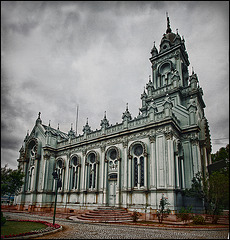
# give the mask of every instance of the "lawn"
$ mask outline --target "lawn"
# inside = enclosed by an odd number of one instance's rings
[[[47,227],[46,225],[42,223],[30,222],[6,221],[6,223],[2,226],[1,227],[1,235],[17,234],[29,232],[36,230],[39,230]]]

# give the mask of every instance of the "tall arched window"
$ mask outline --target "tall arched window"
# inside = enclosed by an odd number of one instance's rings
[[[73,156],[71,160],[71,176],[70,174],[71,189],[74,190],[79,189],[80,171],[80,164],[79,157],[77,156]]]
[[[91,152],[87,154],[86,158],[87,170],[87,189],[90,190],[95,190],[97,189],[97,185],[98,165],[97,155],[95,151],[91,151]]]
[[[34,167],[31,167],[28,173],[28,189],[29,191],[33,191],[34,177]]]
[[[132,182],[131,186],[138,189],[140,188],[147,187],[147,155],[146,151],[145,146],[142,142],[135,142],[137,143],[133,143],[130,147],[129,153],[130,155],[130,159],[132,159]]]
[[[28,191],[33,191],[35,186],[34,187],[35,175],[35,161],[37,150],[37,146],[35,141],[33,140],[29,142],[27,149],[27,156],[29,161],[28,162],[28,174],[27,178],[28,183],[27,188]]]
[[[59,189],[61,190],[63,189],[64,181],[64,169],[65,167],[63,159],[59,158],[61,159],[57,159],[56,162],[56,169],[58,176],[62,183],[62,187]],[[55,180],[54,180],[55,182],[54,187],[57,181]],[[54,189],[55,191],[55,188]]]

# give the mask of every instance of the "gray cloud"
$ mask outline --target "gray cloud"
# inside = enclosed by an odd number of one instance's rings
[[[61,131],[68,132],[72,122],[75,127],[76,105],[80,104],[79,113],[78,133],[80,134],[88,116],[91,129],[100,128],[100,122],[106,110],[108,121],[112,124],[120,121],[128,101],[129,109],[133,117],[138,116],[138,109],[141,104],[140,96],[151,72],[151,66],[149,61],[150,51],[155,40],[157,48],[166,29],[166,22],[165,11],[169,12],[171,27],[174,32],[179,28],[179,34],[184,36],[190,62],[190,74],[192,65],[199,78],[199,83],[204,92],[205,114],[208,119],[212,138],[217,139],[229,136],[229,102],[229,65],[229,2],[202,2],[128,1],[115,2],[85,1],[43,1],[31,2],[6,1],[1,3],[2,7],[1,23],[2,43],[2,82],[1,86],[2,126],[2,165],[9,163],[11,168],[16,168],[17,164],[18,152],[28,129],[32,131],[38,112],[42,112],[41,118],[44,124],[48,124],[51,119],[51,126],[56,128],[59,122]],[[213,144],[213,152],[217,151],[221,147],[216,139]]]

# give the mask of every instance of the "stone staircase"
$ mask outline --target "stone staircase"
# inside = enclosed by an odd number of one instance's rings
[[[77,216],[72,216],[68,218],[77,221],[99,222],[123,222],[132,221],[132,214],[127,211],[127,210],[121,208],[111,207],[100,207],[98,208],[93,210],[89,210],[89,211],[84,213]]]
[[[219,216],[217,223],[220,224],[229,224],[229,215],[223,215]],[[206,215],[205,220],[206,223],[211,223],[212,221],[212,216],[210,215]]]

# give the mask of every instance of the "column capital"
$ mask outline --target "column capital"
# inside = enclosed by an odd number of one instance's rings
[[[156,139],[156,136],[154,135],[149,135],[149,139],[150,143],[154,143]]]

